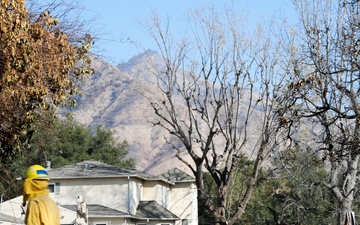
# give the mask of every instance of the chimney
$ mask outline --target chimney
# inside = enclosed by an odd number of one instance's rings
[[[46,170],[51,170],[51,161],[46,161]]]

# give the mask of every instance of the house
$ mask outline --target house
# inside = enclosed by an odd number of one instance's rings
[[[97,161],[84,161],[75,164],[53,169],[48,168],[48,174],[51,179],[49,183],[50,195],[60,207],[61,220],[61,224],[71,224],[80,223],[77,219],[77,209],[79,199],[86,204],[88,224],[93,225],[198,225],[197,192],[194,178],[177,169],[173,169],[159,176],[155,176],[132,169],[127,169],[119,168]],[[6,213],[4,210],[0,213]]]
[[[0,207],[0,225],[13,225],[24,224],[25,213],[25,209],[22,205],[23,200],[23,196],[19,196],[17,197],[12,199],[4,202],[1,202]],[[61,223],[64,224],[73,224],[74,219],[77,216],[76,211],[73,211],[63,207],[59,206],[61,217]]]

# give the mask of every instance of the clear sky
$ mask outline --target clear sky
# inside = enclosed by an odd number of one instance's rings
[[[275,15],[289,18],[294,16],[294,8],[290,0],[235,0],[231,1],[225,0],[125,0],[79,0],[78,3],[84,7],[84,16],[88,18],[95,18],[92,26],[101,33],[100,38],[96,43],[96,51],[105,57],[103,58],[114,65],[125,62],[134,56],[142,52],[146,49],[156,50],[154,42],[146,33],[138,22],[144,22],[151,16],[152,12],[156,12],[163,20],[170,16],[172,27],[182,28],[185,23],[184,15],[190,8],[193,9],[205,5],[210,6],[214,6],[222,11],[224,4],[233,3],[236,11],[247,14],[248,27],[254,27],[259,22],[265,19],[273,17]]]

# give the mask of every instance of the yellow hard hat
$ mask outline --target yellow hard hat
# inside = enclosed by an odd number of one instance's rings
[[[31,165],[27,170],[25,176],[26,179],[49,179],[48,174],[44,167],[43,167],[39,165]]]

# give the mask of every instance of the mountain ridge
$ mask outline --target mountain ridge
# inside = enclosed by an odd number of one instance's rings
[[[126,140],[129,144],[129,156],[134,158],[136,162],[136,168],[154,174],[160,174],[175,166],[184,171],[189,172],[187,167],[174,156],[176,152],[167,145],[164,138],[167,134],[166,131],[157,126],[153,126],[149,121],[154,117],[153,110],[150,106],[148,100],[142,95],[141,91],[145,89],[154,90],[154,78],[152,78],[146,63],[147,60],[155,60],[156,52],[149,50],[140,55],[135,56],[123,65],[114,66],[96,57],[92,57],[92,64],[94,71],[94,75],[86,79],[82,86],[83,94],[77,100],[78,104],[76,108],[71,111],[76,121],[93,128],[99,126],[113,130],[115,139],[120,142]]]
[[[174,156],[178,153],[166,140],[171,140],[171,144],[180,145],[180,141],[170,135],[167,131],[159,126],[155,126],[150,121],[156,121],[157,117],[147,98],[143,94],[147,92],[159,93],[155,73],[165,67],[162,63],[162,57],[152,50],[148,50],[143,53],[135,56],[125,63],[114,66],[96,57],[92,57],[92,64],[95,74],[84,81],[82,88],[84,94],[77,99],[79,105],[72,112],[75,120],[92,128],[99,126],[104,128],[113,130],[115,139],[121,142],[125,140],[129,143],[129,157],[134,157],[136,164],[136,169],[157,175],[176,167],[190,174],[192,173],[188,167]],[[247,142],[248,152],[256,145],[257,136],[256,132],[249,132],[249,137]],[[260,120],[249,121],[251,131],[257,130]],[[245,107],[249,104],[248,100],[250,95],[245,90],[244,95],[244,100],[240,103]],[[261,109],[256,109],[253,113],[255,117],[262,117]],[[190,157],[184,152],[180,156],[191,163]],[[178,104],[183,104],[180,99],[174,101]],[[180,98],[181,96],[174,95],[173,98]],[[254,99],[257,97],[253,94]]]

